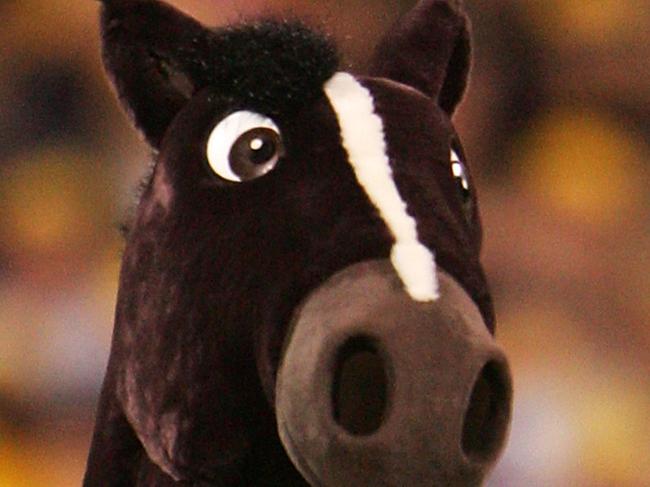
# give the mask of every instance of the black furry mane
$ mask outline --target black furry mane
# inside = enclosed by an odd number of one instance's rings
[[[308,27],[298,20],[246,20],[236,25],[210,29],[165,3],[152,1],[114,2],[103,5],[101,23],[105,66],[127,111],[153,147],[158,148],[165,131],[178,111],[199,91],[207,89],[222,98],[235,100],[239,103],[270,115],[287,114],[307,105],[321,93],[323,84],[338,70],[339,56],[328,36]]]
[[[215,34],[213,51],[217,57],[212,64],[216,69],[208,72],[209,84],[218,93],[226,93],[261,110],[273,113],[290,112],[312,101],[322,90],[322,85],[338,70],[339,58],[336,48],[325,35],[316,32],[297,21],[264,20],[217,30]]]

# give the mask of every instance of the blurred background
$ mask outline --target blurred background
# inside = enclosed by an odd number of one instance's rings
[[[474,24],[475,57],[471,87],[456,119],[478,185],[485,230],[484,261],[496,301],[499,339],[510,355],[515,381],[514,419],[508,448],[489,482],[489,486],[650,486],[650,11],[647,0],[501,0],[489,2],[465,0]],[[95,405],[108,354],[122,242],[117,228],[135,199],[135,189],[151,156],[120,110],[102,72],[97,27],[98,2],[59,0],[4,0],[0,2],[0,336],[0,487],[69,486],[80,485],[92,428]],[[261,1],[177,0],[172,3],[209,24],[220,25],[251,13],[280,10],[306,15],[335,34],[349,63],[362,71],[372,44],[414,0]]]

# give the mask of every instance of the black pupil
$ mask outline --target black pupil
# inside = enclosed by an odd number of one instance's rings
[[[466,170],[463,164],[459,161],[452,161],[452,173],[454,177],[459,191],[465,203],[470,199],[471,193],[469,187],[469,182],[466,174]]]
[[[278,147],[277,144],[277,135],[271,129],[256,129],[243,135],[241,142],[246,149],[246,157],[251,164],[258,165],[265,164],[276,156]]]
[[[229,156],[230,166],[234,173],[244,181],[254,179],[264,175],[273,169],[278,161],[283,155],[283,148],[280,136],[275,130],[264,127],[258,127],[244,133],[236,140],[231,149]]]
[[[458,177],[457,179],[457,183],[464,202],[466,202],[470,199],[471,193],[467,186],[467,180],[463,177]]]

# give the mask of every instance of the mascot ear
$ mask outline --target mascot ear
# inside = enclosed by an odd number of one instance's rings
[[[163,135],[174,116],[187,101],[204,83],[206,67],[202,60],[210,59],[210,44],[211,32],[196,21],[170,6],[155,0],[103,0],[101,26],[104,64],[123,104],[132,117],[135,124],[154,148],[158,149]]]
[[[468,27],[468,20],[458,0],[420,0],[414,8],[398,21],[378,45],[371,66],[371,75],[388,78],[408,85],[419,90],[437,100],[441,108],[451,116],[466,88],[470,62],[470,41]]]

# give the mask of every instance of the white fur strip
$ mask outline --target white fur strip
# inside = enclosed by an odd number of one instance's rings
[[[391,261],[411,297],[418,301],[432,301],[438,299],[438,285],[435,262],[432,252],[419,241],[415,220],[408,214],[406,204],[401,197],[395,183],[387,154],[384,128],[382,120],[375,112],[374,101],[371,93],[350,74],[339,71],[324,86],[325,92],[337,116],[344,148],[347,152],[349,162],[353,168],[358,182],[364,190],[391,232],[395,240],[391,253]]]

